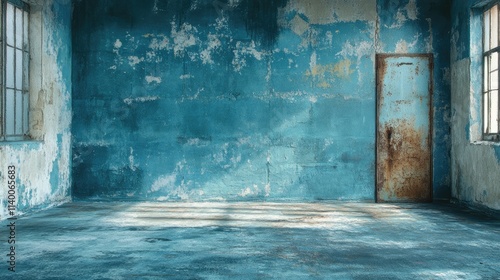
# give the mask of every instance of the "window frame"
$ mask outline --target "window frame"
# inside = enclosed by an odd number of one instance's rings
[[[20,0],[1,0],[0,22],[0,69],[1,73],[0,78],[0,93],[1,97],[0,120],[0,141],[4,142],[30,140],[29,130],[30,126],[29,118],[30,102],[29,86],[30,80],[30,37],[29,33],[30,25],[30,7],[28,3]],[[12,19],[13,28],[12,32],[13,38],[10,43],[7,37],[8,33],[7,26],[7,13],[8,3],[14,7]],[[7,72],[9,58],[13,60],[11,67],[13,83],[8,85]],[[13,107],[10,118],[8,112],[10,106],[7,106],[8,100],[8,94],[12,95]],[[20,22],[17,22],[16,18],[17,8],[22,14]],[[17,78],[17,72],[20,66],[21,81],[18,85]],[[10,132],[7,125],[14,117],[13,126]],[[18,101],[20,94],[21,105],[17,105]],[[11,56],[8,57],[8,50],[12,51]],[[20,34],[16,33],[17,29],[21,29]],[[21,39],[21,43],[17,43],[18,39]],[[18,124],[20,118],[21,125]],[[22,65],[18,66],[19,61]],[[17,23],[21,24],[20,28]],[[21,110],[20,114],[17,109]],[[21,58],[18,57],[20,53]]]
[[[481,17],[482,32],[481,59],[482,76],[481,79],[481,97],[482,139],[484,141],[500,142],[500,1],[494,1],[483,7]],[[496,47],[490,48],[490,46],[485,47],[491,43],[492,32],[491,16],[489,17],[487,26],[487,20],[485,17],[486,13],[491,11],[495,5],[497,7],[496,30]],[[496,91],[497,107],[497,123],[496,132],[492,132],[491,123],[492,117],[491,94]],[[491,74],[496,71],[497,80],[496,82],[497,86],[496,90],[492,88],[491,78]],[[496,63],[497,69],[492,71],[491,68],[492,60],[495,56],[496,53]]]

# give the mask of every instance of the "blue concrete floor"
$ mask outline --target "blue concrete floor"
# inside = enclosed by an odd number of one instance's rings
[[[7,241],[2,244],[0,279],[54,279],[500,279],[500,220],[449,205],[431,204],[403,204],[397,205],[361,203],[168,203],[95,202],[88,201],[71,203],[16,220],[16,274],[7,271]],[[2,240],[7,240],[6,221],[2,221]]]

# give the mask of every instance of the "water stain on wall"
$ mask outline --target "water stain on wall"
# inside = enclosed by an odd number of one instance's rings
[[[284,7],[288,0],[245,0],[244,3],[247,15],[246,16],[246,27],[252,39],[261,42],[264,47],[272,47],[277,39],[279,32],[278,17],[279,13],[279,9]]]
[[[314,63],[313,64],[310,69],[306,71],[306,77],[310,78],[314,84],[321,88],[331,88],[335,83],[336,79],[349,79],[354,72],[351,65],[352,63],[350,59],[346,59],[338,62],[325,65]]]

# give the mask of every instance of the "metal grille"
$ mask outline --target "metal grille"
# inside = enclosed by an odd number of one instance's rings
[[[484,140],[495,141],[500,141],[500,122],[499,118],[500,104],[499,91],[500,77],[499,73],[500,57],[500,14],[499,4],[495,4],[484,12],[483,17],[483,62],[484,66],[483,73],[483,94],[482,98],[483,122],[483,136]]]
[[[28,138],[29,123],[29,42],[28,34],[29,26],[29,7],[21,1],[10,0],[10,1],[3,0],[1,4],[1,51],[1,56],[0,60],[2,72],[0,83],[2,94],[1,131],[1,140],[6,141],[14,141],[23,140]]]

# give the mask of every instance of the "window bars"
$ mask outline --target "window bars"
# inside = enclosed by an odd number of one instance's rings
[[[29,26],[29,9],[28,5],[21,1],[7,1],[3,0],[1,4],[1,31],[0,42],[1,48],[0,63],[2,71],[0,79],[1,101],[1,123],[0,140],[7,141],[13,141],[24,140],[28,138],[29,124],[29,38],[28,34]]]

